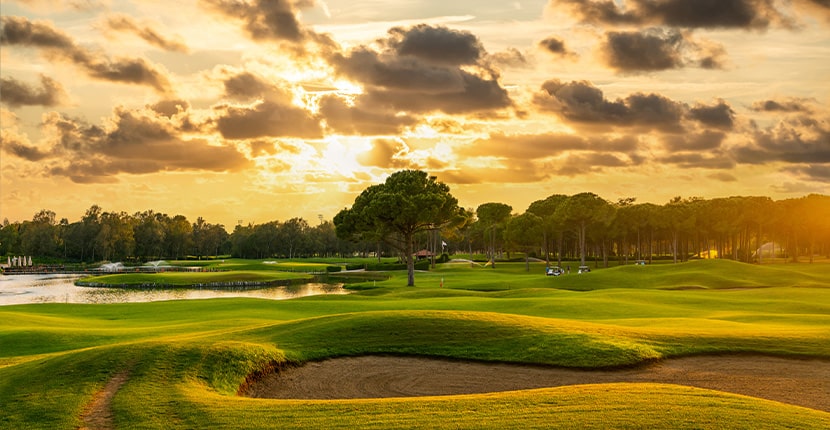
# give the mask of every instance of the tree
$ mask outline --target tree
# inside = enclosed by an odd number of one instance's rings
[[[356,198],[352,207],[341,210],[334,218],[337,237],[359,240],[364,233],[377,234],[387,243],[405,255],[408,274],[407,286],[414,286],[414,236],[418,233],[432,229],[445,227],[458,218],[459,209],[457,199],[450,194],[449,187],[432,176],[428,176],[426,172],[415,170],[404,170],[391,174],[383,184],[373,185],[366,189]]]
[[[609,203],[595,194],[591,193],[580,193],[570,197],[560,205],[556,211],[556,217],[562,219],[567,223],[573,225],[578,235],[578,240],[581,265],[585,265],[585,253],[586,233],[588,228],[592,223],[601,222],[607,222],[613,215],[613,209]]]
[[[53,257],[57,255],[58,239],[58,232],[55,212],[47,210],[41,210],[34,216],[32,221],[23,224],[22,232],[20,236],[21,246],[24,254],[45,257]]]
[[[557,252],[558,264],[561,265],[562,225],[561,221],[555,217],[556,209],[568,198],[566,195],[554,194],[543,200],[533,201],[526,211],[541,217],[542,221],[542,232],[546,264],[550,265],[549,253],[550,255],[549,241],[555,234],[557,237]]]
[[[485,232],[490,234],[490,247],[489,251],[491,267],[495,269],[496,239],[496,231],[499,226],[504,224],[509,218],[512,211],[512,207],[506,204],[500,203],[485,203],[476,208],[476,215],[481,223],[485,226]]]
[[[280,247],[282,251],[289,259],[295,257],[302,252],[307,242],[307,233],[309,229],[308,223],[302,218],[292,218],[281,225],[279,231]]]
[[[152,257],[161,258],[165,237],[165,226],[163,216],[152,211],[152,210],[134,214],[136,224],[134,229],[135,249],[135,253],[137,257],[149,260]]]
[[[525,252],[526,271],[530,272],[529,261],[529,255],[531,250],[541,244],[542,237],[543,221],[541,217],[530,212],[527,212],[521,215],[513,217],[508,221],[509,227],[507,230],[506,239],[513,245]]]

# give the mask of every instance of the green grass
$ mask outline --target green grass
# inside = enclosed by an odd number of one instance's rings
[[[311,280],[312,276],[301,273],[291,273],[270,271],[240,270],[238,271],[214,272],[170,272],[148,273],[124,273],[92,276],[80,279],[80,283],[88,283],[105,285],[136,286],[157,284],[184,287],[205,284],[229,284],[237,282],[266,283],[295,280]]]
[[[702,261],[677,265],[627,266],[556,278],[543,276],[540,264],[527,274],[522,263],[498,264],[496,270],[444,264],[435,271],[416,273],[416,288],[405,287],[405,273],[395,272],[390,279],[363,283],[368,288],[347,296],[320,296],[284,301],[225,299],[98,305],[41,304],[0,307],[0,428],[76,428],[82,411],[92,395],[116,373],[129,368],[131,377],[114,398],[113,408],[117,428],[510,428],[520,423],[523,428],[575,427],[588,428],[828,428],[830,414],[769,401],[701,389],[655,384],[610,384],[430,398],[320,401],[291,401],[238,398],[235,393],[248,374],[279,364],[340,356],[383,353],[553,365],[586,368],[629,365],[688,354],[757,353],[780,356],[830,358],[830,273],[827,266],[791,265],[753,266],[721,261]]]

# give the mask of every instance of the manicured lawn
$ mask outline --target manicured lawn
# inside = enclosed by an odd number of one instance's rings
[[[830,269],[798,265],[753,266],[721,261],[699,261],[680,265],[628,266],[554,278],[542,275],[543,263],[525,272],[523,263],[499,264],[496,269],[444,264],[435,271],[416,273],[416,287],[405,287],[405,273],[397,272],[388,280],[363,282],[364,289],[347,296],[320,296],[284,301],[225,299],[98,305],[41,304],[0,307],[0,428],[76,428],[89,398],[117,372],[129,368],[131,376],[112,401],[116,428],[510,428],[520,423],[523,428],[759,428],[828,428],[830,414],[769,401],[701,389],[657,384],[615,384],[578,386],[477,395],[424,398],[322,401],[261,400],[236,397],[236,390],[250,372],[275,364],[340,356],[383,353],[544,364],[584,368],[625,365],[689,354],[754,352],[781,356],[830,358]]]

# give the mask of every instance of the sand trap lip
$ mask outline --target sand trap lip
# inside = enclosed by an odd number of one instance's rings
[[[642,367],[618,370],[577,370],[552,367],[461,361],[419,357],[375,356],[346,357],[308,363],[266,375],[248,386],[241,394],[249,397],[287,399],[345,399],[432,396],[485,393],[572,385],[623,382],[652,382],[691,386],[752,396],[830,412],[830,360],[795,359],[750,355],[726,355],[722,356],[700,356],[670,359]]]

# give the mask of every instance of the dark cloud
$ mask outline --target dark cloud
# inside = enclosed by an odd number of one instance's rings
[[[820,119],[804,116],[783,121],[773,127],[755,131],[752,136],[752,143],[734,148],[733,152],[736,159],[741,163],[756,164],[763,164],[773,162],[819,164],[830,164],[830,119],[826,118]]]
[[[11,133],[6,132],[6,130],[0,130],[0,148],[4,152],[23,159],[34,162],[42,160],[49,157],[50,153],[48,151],[44,151],[37,147],[29,144],[18,136]]]
[[[523,159],[536,159],[557,156],[566,151],[588,149],[588,143],[586,139],[580,136],[569,134],[512,134],[494,133],[486,138],[478,139],[469,145],[461,146],[455,149],[456,153],[462,157],[497,157]]]
[[[241,105],[221,104],[214,108],[217,115],[212,121],[224,138],[233,139],[242,139],[266,137],[285,137],[318,138],[322,137],[322,130],[319,119],[304,109],[291,104],[293,97],[289,89],[248,71],[239,72],[228,69],[220,70],[225,90],[225,96],[233,100],[251,102],[251,104]]]
[[[735,112],[725,101],[721,100],[716,104],[711,106],[699,104],[689,110],[689,116],[693,119],[699,122],[705,126],[727,130],[733,129]]]
[[[494,53],[488,56],[488,61],[497,66],[519,68],[529,66],[529,61],[517,48],[508,48],[506,50]]]
[[[542,110],[552,112],[569,121],[599,128],[616,127],[635,127],[675,132],[682,131],[681,120],[684,116],[685,106],[660,95],[638,93],[613,101],[606,99],[602,91],[586,81],[563,83],[557,80],[549,80],[542,85],[542,90],[533,97],[534,104]]]
[[[605,39],[600,47],[600,55],[608,66],[620,72],[626,73],[649,72],[681,68],[689,66],[694,66],[711,69],[723,67],[725,52],[721,46],[712,42],[697,42],[678,31],[658,28],[650,28],[642,31],[610,32],[605,34]]]
[[[203,3],[226,16],[244,21],[246,31],[254,40],[286,40],[296,42],[302,41],[305,37],[304,30],[297,17],[297,13],[294,2],[287,0],[255,0],[251,2],[242,0],[202,0]],[[297,6],[310,6],[312,2],[302,1]]]
[[[159,70],[155,66],[140,58],[126,58],[112,59],[100,53],[91,51],[78,45],[67,35],[54,28],[50,23],[43,21],[30,21],[23,17],[3,16],[2,21],[3,27],[0,36],[0,43],[7,45],[31,46],[39,49],[49,58],[71,62],[86,72],[87,76],[113,82],[147,85],[162,93],[169,93],[171,89],[169,81],[165,74]]]
[[[722,172],[715,172],[707,176],[708,178],[722,182],[736,182],[739,180],[733,174],[721,171]]]
[[[186,44],[182,41],[176,38],[169,38],[164,36],[157,30],[147,23],[139,23],[131,17],[123,14],[115,14],[108,17],[105,22],[106,28],[110,30],[132,33],[154,46],[170,51],[187,53],[189,50]]]
[[[267,82],[263,79],[249,72],[243,72],[226,77],[228,78],[224,81],[225,95],[231,99],[240,100],[250,100],[263,97],[273,89],[273,85]]]
[[[186,100],[176,99],[168,99],[166,100],[162,100],[148,107],[157,113],[166,117],[171,118],[181,112],[187,111],[191,105]]]
[[[146,174],[164,171],[235,171],[248,166],[250,162],[234,146],[215,146],[202,139],[185,139],[175,123],[149,109],[140,111],[117,108],[106,128],[55,113],[46,114],[43,125],[51,139],[36,147],[23,148],[19,145],[7,145],[4,138],[3,151],[34,161],[40,161],[48,175],[65,176],[78,183],[105,183],[117,181],[116,176],[123,173],[132,174]]]
[[[776,100],[770,99],[756,102],[752,104],[751,109],[758,112],[800,112],[807,113],[812,112],[811,106],[815,101],[811,99],[797,98],[786,98],[788,99]]]
[[[830,183],[830,164],[802,164],[804,165],[788,166],[782,170],[797,174],[805,179],[826,183]]]
[[[730,169],[736,166],[735,161],[729,156],[720,151],[715,151],[706,153],[694,152],[683,152],[671,154],[661,157],[655,158],[658,163],[674,165],[683,169],[701,168],[714,169]]]
[[[399,115],[393,112],[374,111],[368,108],[347,103],[339,96],[333,94],[324,96],[320,100],[319,108],[321,116],[325,119],[327,126],[337,133],[360,135],[381,135],[398,134],[405,128],[417,124],[418,119],[408,115]]]
[[[338,52],[330,57],[330,62],[339,74],[364,84],[364,91],[358,101],[365,106],[374,106],[378,109],[417,112],[442,111],[448,113],[480,112],[509,107],[512,103],[506,91],[498,82],[498,74],[483,61],[486,56],[477,39],[469,33],[422,25],[407,30],[396,28],[391,30],[388,38],[379,41],[378,45],[385,47],[380,50],[366,46],[360,46],[344,54]],[[428,46],[445,39],[451,41],[453,52],[459,53],[459,57],[454,59],[441,53],[442,45]],[[415,34],[412,44],[404,44],[410,37],[410,33]],[[481,60],[475,65],[469,63],[475,59]]]
[[[622,155],[609,153],[579,153],[568,155],[564,160],[556,164],[551,165],[547,168],[561,176],[575,176],[601,172],[610,167],[624,167],[634,165],[636,162]]]
[[[337,45],[329,36],[317,33],[311,29],[304,26],[298,19],[299,11],[314,6],[315,2],[311,0],[200,0],[207,8],[224,16],[242,21],[245,31],[250,38],[256,41],[272,41],[288,43],[298,54],[306,54],[305,44],[314,43],[321,47],[328,49],[332,49]]]
[[[303,109],[294,106],[287,103],[266,100],[247,106],[235,106],[225,105],[215,107],[218,115],[214,121],[217,129],[225,139],[244,139],[264,137],[282,137],[319,138],[323,136],[319,121]]]
[[[584,23],[614,25],[660,25],[687,28],[718,28],[765,29],[776,23],[786,26],[791,24],[789,19],[777,9],[774,0],[628,0],[624,2],[609,0],[555,0],[550,2],[551,7],[566,9]]]
[[[413,56],[427,62],[450,65],[465,65],[476,64],[482,57],[484,50],[478,38],[470,32],[454,30],[441,26],[436,27],[425,24],[420,24],[410,28],[394,27],[387,32],[389,36],[385,43],[399,56]]]
[[[565,43],[562,39],[552,36],[539,41],[538,45],[547,52],[554,55],[561,57],[573,57],[577,55],[566,48]]]
[[[26,83],[17,80],[11,77],[0,77],[0,102],[4,103],[13,108],[23,106],[54,106],[62,104],[67,98],[65,91],[61,84],[45,75],[40,75],[41,88],[36,88]]]
[[[706,130],[700,133],[673,135],[662,136],[662,140],[663,144],[666,149],[673,152],[692,151],[712,151],[720,148],[726,136],[725,132]]]
[[[357,156],[357,161],[364,166],[370,166],[388,169],[416,168],[420,167],[415,165],[410,161],[406,159],[409,149],[407,145],[403,141],[396,139],[376,139],[372,141],[372,149]]]

